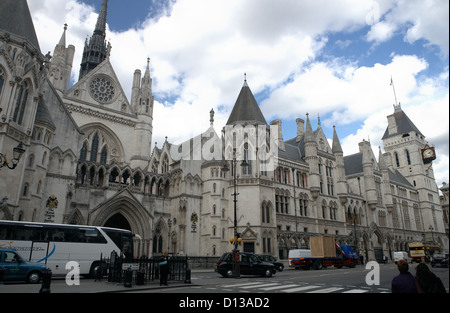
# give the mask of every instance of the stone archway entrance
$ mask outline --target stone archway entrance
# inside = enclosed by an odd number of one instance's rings
[[[124,229],[129,230],[131,231],[132,229],[130,224],[126,218],[120,213],[117,213],[111,217],[107,220],[103,226],[107,227]]]
[[[114,196],[96,207],[90,214],[89,223],[90,225],[94,225],[117,228],[128,229],[135,235],[134,246],[134,256],[139,257],[143,255],[149,256],[151,252],[150,248],[151,236],[151,226],[153,222],[153,218],[149,212],[146,209],[127,188],[125,188]]]

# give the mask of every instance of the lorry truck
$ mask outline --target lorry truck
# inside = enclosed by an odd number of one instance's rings
[[[318,269],[325,268],[330,266],[334,266],[338,268],[346,267],[353,268],[359,263],[359,257],[355,245],[338,245],[333,236],[315,236],[310,238],[310,249],[294,249],[289,251],[289,266],[298,269],[311,269],[309,268]]]

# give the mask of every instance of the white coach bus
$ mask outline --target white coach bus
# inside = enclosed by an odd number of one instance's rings
[[[66,275],[71,269],[66,269],[66,264],[71,261],[77,262],[80,266],[80,275],[92,275],[96,266],[100,264],[101,257],[108,257],[114,251],[128,258],[133,258],[133,236],[132,231],[113,228],[93,226],[56,224],[10,221],[0,221],[0,248],[6,248],[16,250],[23,259],[31,262],[44,263],[51,270],[54,275]]]

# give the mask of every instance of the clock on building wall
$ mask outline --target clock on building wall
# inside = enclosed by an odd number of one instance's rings
[[[106,104],[111,102],[115,96],[115,86],[113,82],[109,78],[101,76],[102,77],[96,77],[91,81],[90,86],[90,93],[93,99],[102,104]]]
[[[430,163],[434,160],[436,159],[435,149],[433,145],[433,147],[431,147],[427,145],[421,150],[422,154],[422,158],[425,165],[426,164]]]

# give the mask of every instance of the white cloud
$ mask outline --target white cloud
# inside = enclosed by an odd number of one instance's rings
[[[346,155],[358,149],[358,142],[369,137],[373,145],[377,146],[387,124],[386,116],[392,112],[393,96],[389,81],[392,74],[396,83],[397,96],[405,111],[429,139],[436,139],[436,145],[448,142],[448,86],[443,86],[442,81],[448,83],[448,76],[426,78],[421,75],[430,63],[422,57],[398,55],[394,52],[390,63],[363,67],[340,58],[318,61],[317,57],[327,44],[327,35],[338,32],[349,33],[369,27],[365,40],[381,43],[389,41],[397,33],[402,33],[406,42],[415,42],[423,38],[428,45],[439,45],[442,55],[448,55],[448,0],[423,1],[419,0],[344,0],[340,1],[318,0],[245,0],[186,0],[175,2],[171,0],[171,6],[160,8],[156,16],[124,32],[107,31],[107,38],[112,44],[111,61],[124,90],[130,96],[134,69],[145,69],[147,56],[151,58],[151,72],[156,102],[154,112],[154,138],[160,145],[167,135],[171,142],[184,140],[205,130],[209,125],[209,112],[213,107],[216,112],[216,127],[223,127],[242,86],[244,73],[248,74],[248,81],[254,94],[264,91],[268,98],[260,104],[267,119],[277,116],[288,119],[305,116],[306,112],[332,115],[330,119],[322,119],[322,125],[336,124],[339,134],[339,127],[358,120],[363,126],[341,140]],[[76,1],[56,0],[34,0],[29,3],[43,54],[52,52],[62,33],[64,23],[69,24],[66,43],[75,45],[76,53],[73,69],[73,79],[77,80],[85,38],[92,34],[97,18],[93,8]],[[436,163],[436,177],[448,178],[448,153],[438,151],[438,155],[447,157]],[[436,123],[423,121],[438,117],[443,127],[435,127]],[[426,119],[423,112],[431,112]],[[342,47],[350,42],[341,41]]]
[[[394,32],[400,32],[404,34],[405,41],[412,43],[418,40],[423,39],[431,45],[436,45],[440,48],[443,55],[448,56],[449,50],[449,0],[434,0],[430,1],[416,0],[399,0],[392,3],[390,9],[379,23],[375,23],[367,35],[367,40],[371,41],[382,42],[388,40],[393,36]]]

